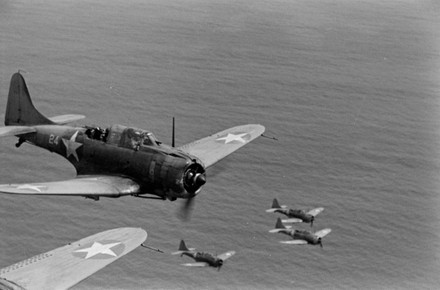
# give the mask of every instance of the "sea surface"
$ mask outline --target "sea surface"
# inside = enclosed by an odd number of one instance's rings
[[[77,285],[72,289],[437,289],[440,282],[440,6],[433,1],[353,1],[349,0],[267,1],[254,0],[222,1],[172,0],[132,1],[0,0],[0,120],[4,117],[10,78],[19,69],[25,78],[35,106],[45,115],[83,114],[88,117],[75,125],[107,126],[117,123],[150,130],[164,143],[171,144],[171,119],[176,117],[176,144],[181,145],[236,125],[258,122],[266,127],[265,135],[279,139],[259,138],[228,157],[208,171],[208,182],[197,197],[190,221],[185,222],[177,217],[183,203],[129,198],[93,200],[69,197],[0,196],[0,268],[98,232],[117,227],[142,227],[148,231],[147,245],[164,250],[164,254],[139,248]],[[0,138],[0,183],[21,183],[70,179],[76,175],[74,169],[64,158],[28,144],[15,148],[16,137]],[[322,240],[324,247],[282,245],[287,236],[267,233],[274,227],[278,214],[265,213],[274,198],[291,207],[309,209],[320,206],[325,208],[313,225],[295,225],[299,228],[317,230],[328,227],[334,230]],[[179,265],[192,260],[168,254],[177,249],[181,238],[188,246],[215,253],[234,250],[238,253],[228,260],[220,271],[209,268],[189,268]]]

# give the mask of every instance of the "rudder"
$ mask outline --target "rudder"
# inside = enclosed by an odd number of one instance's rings
[[[34,106],[31,100],[30,95],[23,76],[18,72],[13,75],[11,79],[6,110],[5,119],[5,126],[12,125],[33,125],[50,124],[54,124],[53,122],[39,112]]]

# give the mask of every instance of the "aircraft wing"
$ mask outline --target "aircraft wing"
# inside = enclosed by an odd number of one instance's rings
[[[180,264],[184,266],[195,267],[205,267],[209,266],[209,264],[205,262],[198,262],[194,263],[190,263]]]
[[[62,125],[76,121],[86,118],[85,117],[84,115],[66,114],[68,115],[62,115],[56,116],[49,118],[50,120],[58,125]]]
[[[236,252],[234,251],[230,251],[226,252],[217,256],[217,258],[218,258],[224,261],[229,258],[233,256],[233,254],[234,256]]]
[[[36,129],[32,127],[28,126],[6,126],[4,127],[0,127],[0,137],[13,136],[23,134],[36,132]]]
[[[231,128],[182,146],[177,148],[200,159],[207,168],[211,166],[217,162],[235,151],[261,135],[265,130],[264,126],[253,124],[249,124]]]
[[[331,232],[331,229],[327,228],[322,230],[321,230],[315,233],[315,235],[321,238],[325,236]]]
[[[316,208],[309,211],[308,214],[313,215],[311,216],[315,216],[322,212],[324,209],[325,208],[319,207],[321,208]]]
[[[67,289],[73,286],[99,270],[140,246],[147,239],[147,232],[139,228],[118,228],[99,233],[82,239],[51,251],[36,256],[5,268],[0,269],[0,277],[25,289]],[[0,287],[2,282],[0,278]]]
[[[287,219],[283,219],[282,222],[285,223],[299,223],[303,222],[303,220],[296,218],[291,218]]]
[[[114,176],[104,176],[79,176],[74,179],[62,181],[39,183],[17,184],[6,184],[0,185],[0,193],[28,195],[54,195],[75,196],[98,197],[103,196],[112,197],[116,197],[138,193],[140,188],[138,184],[129,178]]]
[[[281,241],[280,242],[280,243],[287,244],[302,245],[308,244],[307,243],[307,241],[298,239],[295,240]]]

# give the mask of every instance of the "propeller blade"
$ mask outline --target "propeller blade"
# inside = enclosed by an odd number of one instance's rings
[[[179,214],[179,218],[183,220],[184,221],[188,221],[190,218],[190,216],[194,206],[194,196],[187,198],[182,207]]]

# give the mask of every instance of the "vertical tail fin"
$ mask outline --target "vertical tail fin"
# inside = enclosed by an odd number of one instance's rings
[[[281,208],[281,207],[278,202],[276,198],[273,199],[272,208]]]
[[[32,102],[24,79],[22,75],[18,72],[13,75],[11,79],[7,105],[5,117],[5,125],[28,125],[49,124],[53,124],[53,122],[39,112],[34,106]]]
[[[278,218],[275,226],[276,229],[286,229],[286,228],[282,222],[280,218]]]
[[[178,251],[189,251],[189,250],[186,245],[184,241],[185,240],[181,240]]]

